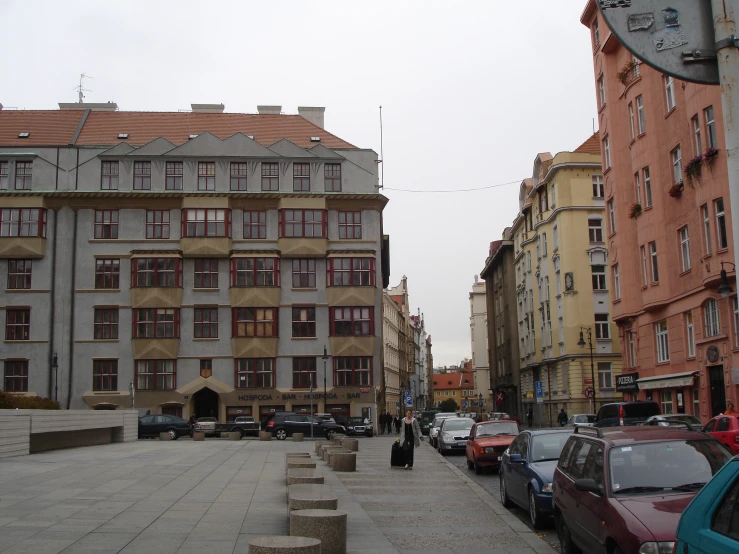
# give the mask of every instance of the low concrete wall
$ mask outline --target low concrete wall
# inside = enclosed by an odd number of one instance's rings
[[[16,415],[14,411],[6,413],[0,410],[0,458],[28,454],[30,450],[30,440],[31,416],[27,414],[20,415]]]

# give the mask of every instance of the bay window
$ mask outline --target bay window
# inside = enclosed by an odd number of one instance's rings
[[[133,258],[131,265],[132,278],[131,283],[131,287],[182,287],[182,260],[179,258]]]
[[[374,307],[332,307],[330,310],[330,336],[369,336],[374,335]]]
[[[176,387],[176,360],[138,360],[136,363],[136,370],[135,381],[137,390],[174,390]]]
[[[235,388],[273,388],[275,381],[275,359],[271,358],[241,358],[235,360]]]
[[[338,357],[334,358],[334,384],[337,386],[364,386],[371,385],[372,381],[371,375],[372,363],[372,357]]]
[[[138,308],[133,310],[133,338],[159,339],[164,338],[179,338],[179,324],[180,308]]]
[[[287,209],[279,210],[279,220],[280,238],[327,238],[327,221],[326,210]]]
[[[375,286],[375,262],[374,258],[329,258],[328,264],[327,286]]]
[[[184,209],[182,219],[182,237],[231,237],[231,209]]]
[[[278,337],[278,308],[266,308],[248,307],[246,308],[232,308],[232,337]]]
[[[46,209],[34,208],[2,208],[0,211],[0,237],[46,237]]]
[[[279,258],[232,258],[231,262],[232,274],[232,286],[237,287],[269,287],[280,286],[280,262]]]

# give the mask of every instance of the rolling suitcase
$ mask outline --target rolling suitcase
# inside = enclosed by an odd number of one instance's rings
[[[401,445],[399,442],[394,442],[392,446],[391,453],[391,467],[405,467],[405,455]]]

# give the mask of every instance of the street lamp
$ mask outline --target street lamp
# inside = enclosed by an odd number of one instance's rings
[[[327,403],[327,361],[329,357],[327,353],[327,348],[324,344],[324,350],[322,358],[324,367],[324,411],[328,414]]]
[[[730,262],[721,262],[720,283],[718,291],[722,298],[727,298],[734,290],[729,283],[727,273],[723,266],[726,264],[731,265],[734,270],[736,270],[735,264]]]
[[[55,387],[54,396],[54,401],[57,402],[58,400],[58,360],[57,353],[54,352],[51,366],[54,376]]]
[[[593,346],[592,341],[592,329],[589,327],[581,327],[580,335],[579,336],[579,340],[577,344],[580,348],[584,348],[586,345],[583,335],[583,329],[587,330],[588,336],[588,345],[590,350],[591,372],[591,379],[593,394],[593,410],[595,413],[596,407],[596,386],[594,378]]]
[[[483,394],[481,393],[479,393],[478,400],[479,400],[478,405],[478,407],[482,408],[483,406]],[[482,415],[481,413],[480,415]]]

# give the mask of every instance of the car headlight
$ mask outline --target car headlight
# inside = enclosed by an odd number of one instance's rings
[[[545,483],[542,488],[542,492],[547,493],[552,493],[552,483]]]
[[[484,453],[488,453],[491,454],[495,452],[495,451],[494,447],[487,447],[483,449]]]
[[[669,542],[647,542],[642,544],[638,551],[638,554],[672,554],[675,542],[671,541]]]
[[[449,433],[444,433],[444,440],[449,441],[454,441],[454,435]]]

